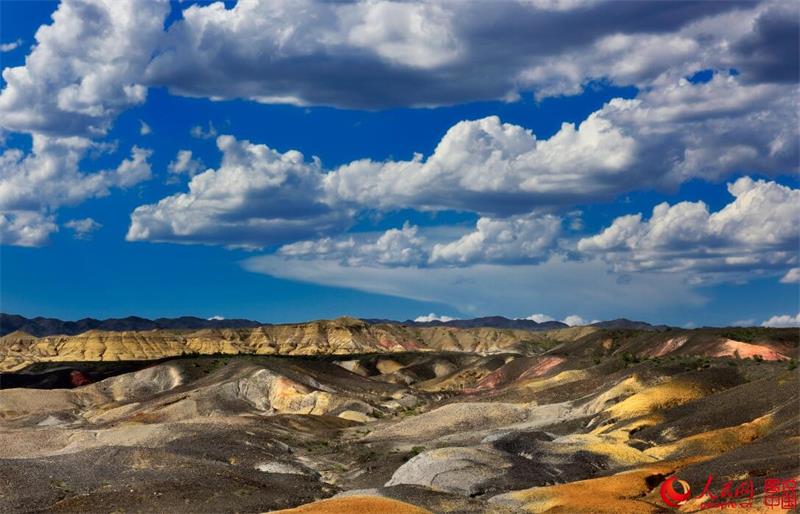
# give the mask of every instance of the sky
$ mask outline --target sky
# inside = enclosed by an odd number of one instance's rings
[[[0,311],[61,318],[193,315],[289,322],[349,315],[366,318],[441,319],[496,315],[579,324],[622,317],[678,326],[733,325],[800,326],[800,209],[798,109],[800,5],[795,2],[632,2],[589,0],[502,0],[498,2],[330,2],[263,0],[215,3],[113,0],[1,1],[0,6]]]

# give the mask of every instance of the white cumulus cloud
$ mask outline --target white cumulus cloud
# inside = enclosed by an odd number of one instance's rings
[[[73,230],[75,239],[87,240],[91,238],[92,233],[102,228],[103,225],[91,218],[79,219],[71,220],[65,223],[64,226]]]
[[[324,201],[322,190],[322,171],[318,160],[307,161],[301,153],[293,150],[281,153],[266,146],[238,140],[231,136],[218,136],[217,145],[223,156],[220,167],[195,175],[188,184],[189,191],[166,197],[157,203],[137,207],[131,215],[131,223],[126,238],[130,241],[142,240],[221,244],[246,247],[261,247],[341,229],[349,220],[348,212],[334,209]]]
[[[456,318],[451,317],[443,315],[438,315],[434,313],[430,313],[426,315],[419,316],[413,320],[416,322],[433,322],[431,321],[447,322],[455,320]]]
[[[302,241],[285,245],[279,248],[277,254],[287,258],[335,260],[349,266],[371,265],[388,266],[416,266],[425,262],[426,254],[424,247],[426,243],[425,239],[418,235],[418,228],[406,222],[401,229],[389,229],[379,234],[358,234],[336,239],[328,237],[315,240]]]
[[[534,262],[546,259],[556,245],[556,239],[561,231],[561,220],[553,215],[537,216],[527,215],[503,219],[480,218],[477,222],[476,230],[452,242],[433,245],[429,261],[434,264],[455,264],[462,265],[475,262]]]
[[[693,4],[582,1],[460,2],[339,2],[243,0],[228,9],[221,3],[189,6],[169,29],[146,74],[147,81],[186,95],[219,98],[247,98],[262,102],[364,108],[443,105],[482,99],[516,99],[524,91],[535,91],[539,96],[577,93],[592,79],[605,79],[620,85],[632,84],[644,89],[667,74],[691,73],[692,69],[734,67],[739,61],[746,77],[770,82],[769,73],[751,74],[754,53],[764,62],[783,61],[785,69],[794,66],[776,46],[773,25],[760,23],[770,6],[748,6],[726,2],[700,2]],[[782,19],[792,20],[793,8],[787,7]]]
[[[561,321],[570,326],[583,326],[591,324],[596,322],[599,320],[588,321],[582,317],[578,315],[573,314],[566,317]]]
[[[458,236],[463,231],[458,229],[428,228],[421,229],[406,222],[401,228],[393,228],[381,233],[361,233],[296,242],[282,246],[277,253],[284,258],[317,259],[335,260],[349,266],[373,265],[386,266],[454,266],[462,267],[477,263],[536,263],[547,259],[553,253],[559,250],[556,239],[560,232],[561,219],[551,215],[539,217],[528,215],[501,220],[478,218],[474,231]]]
[[[501,122],[497,116],[458,123],[449,129],[428,158],[418,154],[409,161],[356,160],[326,172],[315,162],[318,184],[310,192],[311,203],[322,204],[341,213],[370,209],[456,210],[474,212],[486,218],[480,229],[457,246],[441,248],[441,259],[470,259],[460,254],[476,241],[491,239],[490,229],[501,235],[514,232],[498,228],[502,225],[515,226],[517,231],[526,229],[522,218],[501,221],[497,219],[567,209],[578,203],[591,203],[648,186],[669,190],[694,177],[715,180],[744,168],[769,174],[797,169],[798,150],[794,94],[778,85],[746,85],[732,75],[718,74],[706,84],[693,84],[683,79],[647,92],[632,100],[614,99],[578,125],[566,123],[550,138],[542,141],[524,127]],[[237,202],[217,203],[220,215],[258,224],[258,219],[245,220],[247,213],[261,210],[259,192],[243,190],[260,185],[244,180],[236,188],[242,188]],[[178,203],[165,199],[172,207],[160,211],[164,223],[171,223],[170,216],[187,216],[183,209],[195,209],[191,202]],[[200,237],[206,243],[230,244],[230,237],[215,238]],[[192,242],[190,228],[185,226],[180,240]],[[250,161],[257,168],[258,153]],[[151,239],[144,232],[136,239]]]
[[[542,323],[550,321],[555,321],[555,319],[554,318],[550,316],[545,314],[537,313],[538,314],[533,314],[523,319],[525,319],[530,320],[538,323]]]
[[[201,160],[193,158],[193,152],[190,150],[179,150],[174,160],[168,164],[168,171],[172,174],[185,174],[191,177],[202,171],[204,166]]]
[[[800,312],[796,315],[779,315],[773,316],[761,324],[764,327],[784,328],[787,327],[800,327]]]
[[[728,185],[729,192],[736,199],[719,211],[711,213],[704,202],[681,202],[671,206],[665,202],[656,206],[649,220],[644,221],[641,214],[618,217],[610,226],[597,235],[581,239],[576,246],[584,254],[599,255],[618,271],[689,271],[700,273],[777,270],[786,269],[797,263],[800,234],[797,229],[800,218],[800,191],[773,182],[743,177]]]
[[[27,247],[37,247],[46,244],[51,233],[58,231],[58,227],[55,222],[53,216],[35,211],[0,211],[0,244],[13,245]]]
[[[800,268],[796,267],[787,271],[785,275],[781,278],[780,282],[789,284],[794,283],[800,283]]]
[[[458,123],[449,129],[430,156],[417,155],[408,161],[387,161],[357,160],[340,167],[325,177],[328,193],[342,201],[385,209],[410,208],[426,210],[467,210],[486,215],[501,216],[526,213],[534,209],[561,208],[616,196],[643,187],[671,190],[689,179],[715,180],[743,169],[771,174],[796,170],[799,155],[796,130],[797,96],[792,88],[772,84],[748,85],[735,76],[719,72],[707,83],[696,85],[682,78],[659,85],[630,100],[615,98],[578,125],[566,123],[550,139],[541,139],[523,127],[502,122],[495,116]]]
[[[127,188],[149,179],[151,175],[151,168],[148,160],[152,151],[134,146],[131,150],[131,157],[122,160],[116,168],[92,172],[82,172],[79,165],[90,150],[98,148],[97,144],[82,138],[53,138],[34,134],[32,151],[27,154],[17,149],[6,149],[0,156],[0,214],[4,215],[3,243],[37,246],[46,242],[46,235],[54,231],[52,214],[61,206],[74,205],[90,198],[105,196],[114,188]]]
[[[118,114],[127,108],[144,102],[148,88],[140,83],[145,69],[162,34],[162,21],[169,7],[167,3],[154,1],[144,3],[133,0],[63,0],[53,14],[51,24],[41,26],[35,34],[36,41],[22,66],[7,67],[2,72],[5,85],[0,93],[0,131],[26,132],[32,136],[32,149],[28,152],[13,148],[5,149],[0,157],[0,212],[3,222],[0,238],[4,244],[36,246],[46,243],[48,235],[56,230],[54,219],[59,206],[78,204],[87,199],[108,194],[110,189],[130,187],[150,177],[149,157],[152,151],[133,146],[130,158],[122,161],[117,168],[90,172],[81,170],[79,165],[90,151],[105,151],[114,144],[93,142],[88,138],[104,136]]]
[[[0,44],[0,52],[3,53],[10,52],[17,49],[24,41],[20,38],[16,40],[8,43],[4,43]]]
[[[583,326],[598,322],[598,320],[589,321],[578,315],[572,314],[559,321],[570,326]],[[543,323],[551,321],[557,321],[553,317],[548,315],[539,313],[540,314],[533,314],[523,319],[531,320],[539,323]]]
[[[624,135],[605,119],[595,113],[577,127],[566,123],[559,132],[548,140],[539,141],[532,132],[518,125],[503,123],[495,115],[479,120],[459,122],[448,130],[431,156],[425,159],[420,155],[409,161],[376,162],[369,160],[358,160],[340,167],[325,177],[328,193],[344,202],[388,209],[399,208],[414,208],[426,210],[458,209],[491,214],[511,214],[528,212],[536,205],[559,205],[591,196],[615,194],[620,189],[614,177],[622,178],[633,156],[637,141]]]
[[[145,70],[162,35],[163,21],[169,7],[166,2],[126,0],[63,0],[52,15],[53,23],[39,28],[35,36],[36,41],[23,66],[5,68],[2,73],[6,84],[0,95],[0,125],[12,131],[34,132],[62,136],[87,136],[104,134],[117,114],[127,108],[144,102],[148,88],[141,83]]]
[[[219,135],[217,130],[211,121],[209,120],[207,129],[205,129],[200,125],[193,126],[190,130],[191,136],[198,139],[214,139]]]

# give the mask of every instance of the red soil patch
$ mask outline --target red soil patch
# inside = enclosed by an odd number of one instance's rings
[[[640,356],[645,357],[660,357],[673,352],[680,348],[688,341],[688,337],[683,336],[681,337],[674,337],[667,340],[653,348],[644,351],[640,353]]]
[[[561,357],[543,357],[535,365],[531,367],[521,375],[520,374],[519,380],[521,380],[543,376],[544,375],[564,362],[565,362],[565,359]]]
[[[92,382],[83,372],[76,370],[70,371],[70,382],[73,387],[78,387],[89,384]]]
[[[506,377],[502,370],[504,368],[500,368],[485,376],[472,388],[464,388],[463,390],[465,394],[473,394],[482,391],[494,389],[503,382]]]

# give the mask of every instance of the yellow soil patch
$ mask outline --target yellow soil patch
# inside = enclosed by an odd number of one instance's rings
[[[657,459],[648,455],[637,449],[627,445],[624,441],[627,440],[627,435],[617,437],[605,435],[577,434],[559,438],[555,441],[559,444],[552,449],[562,454],[570,454],[582,450],[595,454],[604,456],[613,462],[615,466],[626,466],[653,462]]]
[[[660,424],[664,422],[664,417],[658,414],[651,414],[646,416],[635,418],[624,424],[612,424],[602,425],[595,428],[590,433],[596,435],[608,435],[623,440],[629,439],[632,432],[651,427]]]
[[[753,441],[763,436],[772,424],[772,415],[766,415],[744,424],[705,432],[682,439],[677,442],[646,449],[644,453],[659,459],[663,459],[680,453],[690,455],[718,455]]]
[[[432,392],[447,391],[463,391],[467,393],[471,393],[486,389],[492,389],[497,383],[484,383],[483,379],[494,373],[486,367],[474,366],[443,376],[438,376],[432,379],[418,383],[415,387],[424,391]],[[474,383],[476,387],[468,387]],[[494,376],[499,378],[499,374]]]
[[[432,514],[431,512],[411,504],[387,498],[366,496],[354,496],[350,497],[336,498],[314,502],[291,509],[272,512],[290,514],[347,514],[351,513],[366,514]]]
[[[338,414],[338,417],[344,419],[361,423],[366,423],[375,419],[363,413],[356,411],[350,410],[346,410]]]
[[[612,403],[617,403],[622,397],[628,397],[645,389],[645,385],[635,374],[621,381],[599,395],[581,408],[585,414],[589,415],[598,413],[606,409],[607,404]]]
[[[404,365],[392,359],[379,359],[376,363],[376,367],[381,374],[390,374],[402,369]]]
[[[712,387],[701,384],[677,379],[645,389],[606,410],[612,417],[620,419],[627,419],[648,414],[657,411],[677,406],[703,397],[711,392]]]
[[[9,372],[13,372],[21,370],[26,367],[32,363],[32,361],[25,360],[21,357],[15,356],[4,356],[0,355],[0,371]]]

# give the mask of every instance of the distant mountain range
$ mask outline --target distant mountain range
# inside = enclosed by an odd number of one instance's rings
[[[596,322],[591,325],[592,326],[600,328],[613,329],[627,329],[650,330],[657,330],[655,331],[665,330],[671,328],[667,325],[654,325],[641,321],[634,321],[623,318],[619,318],[613,320]]]
[[[500,316],[492,316],[469,319],[458,319],[447,321],[441,321],[437,320],[421,322],[412,320],[400,321],[385,319],[363,319],[368,323],[373,324],[378,323],[395,324],[399,324],[411,326],[437,326],[461,328],[471,328],[482,327],[529,330],[538,331],[550,330],[569,327],[566,324],[558,321],[550,321],[538,323],[532,320],[524,319],[511,319]]]
[[[17,315],[0,313],[0,337],[18,330],[34,336],[41,337],[49,335],[75,335],[92,330],[115,331],[141,331],[157,329],[186,329],[219,328],[251,328],[261,326],[266,324],[255,321],[243,319],[206,319],[188,316],[175,318],[159,318],[154,320],[133,316],[122,318],[113,318],[102,320],[87,318],[75,321],[64,321],[59,319],[42,317],[28,318]]]
[[[491,316],[468,319],[458,319],[447,321],[436,320],[423,322],[411,320],[401,322],[384,319],[363,319],[369,323],[377,323],[400,324],[414,326],[440,326],[462,328],[488,327],[493,328],[518,329],[537,331],[551,330],[570,327],[561,321],[538,322],[527,319],[511,319],[500,316]],[[600,328],[615,329],[663,330],[670,327],[663,325],[656,326],[642,321],[634,321],[623,318],[599,322],[589,325]]]
[[[206,319],[188,316],[175,318],[160,318],[153,320],[134,316],[101,320],[90,318],[72,321],[41,317],[29,318],[17,315],[0,313],[0,337],[18,330],[37,337],[52,335],[76,335],[91,330],[114,331],[141,331],[157,329],[181,329],[194,330],[206,328],[252,328],[271,324],[243,319]],[[500,316],[445,321],[418,322],[412,320],[400,321],[386,319],[363,319],[369,324],[388,324],[414,326],[439,326],[455,328],[475,328],[480,327],[540,331],[567,328],[567,324],[557,321],[550,321],[539,323],[526,319],[511,319]],[[592,325],[600,328],[621,329],[660,330],[669,328],[663,325],[655,326],[645,322],[621,319],[596,323]]]

